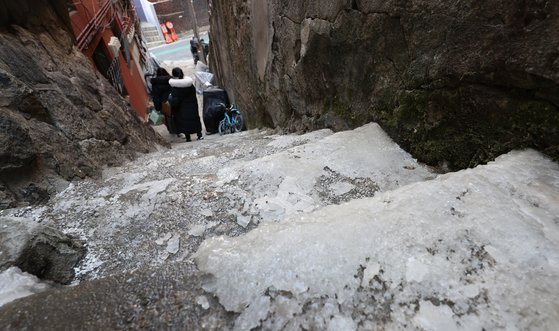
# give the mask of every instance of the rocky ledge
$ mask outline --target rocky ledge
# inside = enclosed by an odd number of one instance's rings
[[[68,181],[88,177],[97,177],[104,166],[114,166],[131,159],[138,153],[144,153],[155,150],[155,144],[166,145],[159,135],[137,117],[126,102],[73,44],[73,40],[67,24],[69,18],[60,14],[60,7],[66,8],[64,1],[55,0],[51,1],[23,0],[16,4],[4,3],[0,5],[0,209],[10,208],[19,205],[43,203],[55,192],[66,186]]]

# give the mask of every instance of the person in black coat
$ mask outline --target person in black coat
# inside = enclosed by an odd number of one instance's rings
[[[169,84],[169,80],[171,79],[171,75],[163,68],[158,68],[156,72],[156,77],[151,78],[151,83],[152,89],[151,94],[154,106],[157,111],[161,111],[162,103],[168,99],[168,96],[171,91],[171,87]]]
[[[195,37],[196,36],[193,36],[190,41],[190,50],[192,54],[194,62],[195,66],[199,60],[198,49],[198,43]]]
[[[168,100],[168,97],[171,91],[171,86],[169,85],[169,81],[171,78],[170,74],[163,68],[158,68],[156,72],[156,76],[150,80],[152,88],[151,93],[153,103],[156,110],[163,113],[165,120],[164,122],[170,134],[171,133],[176,133],[171,123],[170,113],[163,111],[163,103]]]
[[[173,78],[168,81],[171,87],[171,94],[169,98],[173,115],[175,119],[177,129],[177,133],[184,133],[186,137],[186,141],[191,141],[191,134],[196,133],[199,140],[203,139],[202,132],[202,128],[199,115],[198,104],[195,87],[193,85],[193,80],[189,77],[184,77],[183,71],[179,68],[173,68],[172,73]]]

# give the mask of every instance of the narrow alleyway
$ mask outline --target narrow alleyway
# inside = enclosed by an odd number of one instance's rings
[[[24,0],[0,2],[0,127],[0,326],[0,330],[344,330],[355,331],[384,330],[559,330],[559,74],[558,50],[559,2],[545,1],[412,1],[358,1],[300,2],[228,0],[190,1],[105,0],[101,1]],[[250,130],[224,135],[213,134],[191,142],[145,122],[150,108],[146,79],[156,66],[145,50],[147,40],[158,63],[169,71],[178,66],[191,78],[196,73],[186,34],[200,23],[204,37],[212,36],[209,63],[229,96],[240,108]],[[164,21],[170,32],[164,42],[160,35]],[[198,93],[200,116],[204,97]]]

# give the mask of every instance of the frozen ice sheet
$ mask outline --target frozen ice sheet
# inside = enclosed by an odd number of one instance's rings
[[[207,286],[228,310],[241,312],[273,291],[286,292],[301,305],[334,298],[340,309],[329,313],[358,318],[365,326],[379,321],[368,321],[360,306],[378,309],[377,316],[385,314],[384,322],[388,327],[401,328],[405,325],[427,328],[440,326],[456,328],[555,329],[559,326],[559,215],[559,166],[537,152],[530,150],[505,154],[488,165],[441,176],[431,181],[411,184],[373,197],[328,207],[294,218],[289,222],[262,225],[244,236],[235,238],[217,237],[206,240],[195,255],[199,269],[216,277]],[[277,297],[272,297],[268,317],[277,309]],[[308,327],[309,323],[303,313],[293,318]],[[243,312],[243,323],[251,325]],[[327,301],[317,310],[325,311]]]
[[[327,136],[322,139],[291,148],[283,152],[254,160],[246,164],[223,168],[218,173],[219,180],[217,186],[221,187],[225,184],[240,182],[250,191],[252,208],[264,222],[279,221],[290,215],[314,210],[343,195],[362,194],[364,190],[370,191],[368,196],[372,196],[375,192],[388,190],[417,181],[422,181],[436,177],[428,168],[420,164],[388,137],[378,124],[370,123],[354,130],[341,132]],[[279,141],[292,141],[294,137],[289,136]]]

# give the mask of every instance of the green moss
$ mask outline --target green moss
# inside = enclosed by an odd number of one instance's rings
[[[475,89],[465,87],[451,90],[419,90],[407,91],[397,97],[399,105],[390,109],[389,102],[374,109],[375,117],[396,141],[420,161],[435,165],[445,162],[455,169],[470,167],[485,163],[510,150],[531,147],[547,153],[555,160],[559,160],[559,110],[549,102],[521,97],[498,94],[493,91],[484,94]]]
[[[245,123],[246,129],[255,128],[270,127],[274,127],[274,123],[272,118],[268,112],[274,110],[266,108],[267,103],[265,98],[262,98],[254,102],[252,106],[256,109],[249,109],[249,107],[239,109],[244,116]]]
[[[338,97],[334,97],[332,101],[325,105],[326,110],[324,113],[330,111],[334,113],[341,118],[349,122],[353,122],[356,118],[355,114],[353,113],[351,104],[347,103],[343,101]]]
[[[544,101],[524,100],[513,100],[508,107],[512,112],[514,116],[511,116],[512,128],[519,133],[524,142],[534,140],[545,145],[556,145],[559,141],[559,111],[550,104]]]

